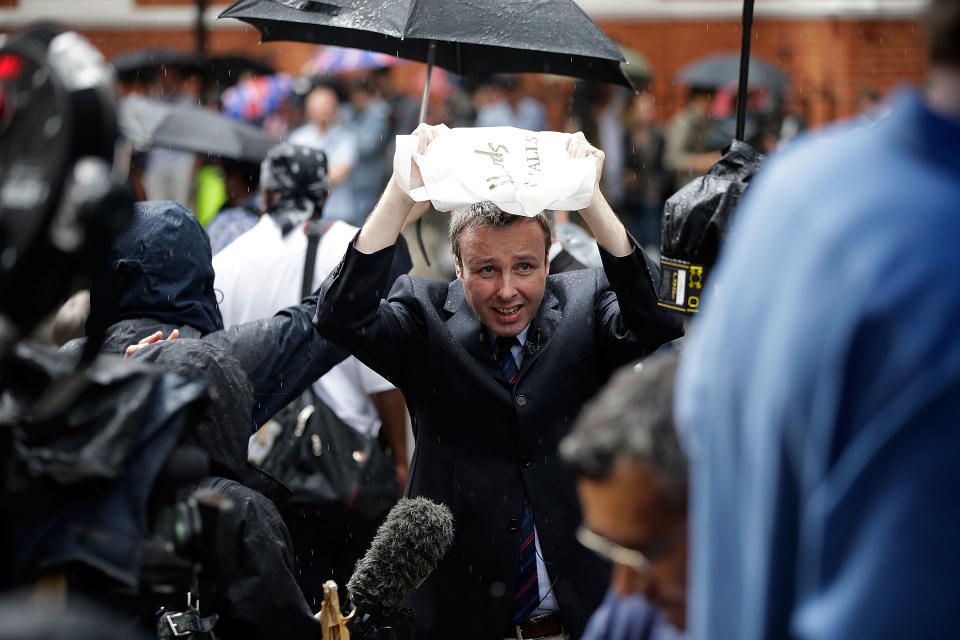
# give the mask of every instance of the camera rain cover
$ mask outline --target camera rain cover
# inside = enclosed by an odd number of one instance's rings
[[[662,217],[661,274],[659,297],[659,306],[690,313],[698,312],[706,280],[716,259],[737,203],[751,181],[764,157],[748,144],[735,140],[724,151],[722,158],[703,176],[692,181],[671,196],[665,203]]]

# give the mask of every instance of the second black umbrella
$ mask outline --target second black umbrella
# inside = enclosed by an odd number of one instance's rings
[[[154,146],[258,163],[265,157],[268,150],[279,141],[252,125],[233,119],[218,112],[193,106],[172,104],[133,95],[123,99],[119,106],[119,125],[121,133],[137,147],[143,149]]]

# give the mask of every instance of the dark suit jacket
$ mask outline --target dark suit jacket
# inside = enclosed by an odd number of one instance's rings
[[[657,267],[637,249],[630,257],[615,258],[601,251],[605,267],[548,276],[545,293],[528,335],[522,364],[513,389],[500,375],[485,328],[465,300],[462,284],[400,276],[386,300],[381,300],[393,248],[366,256],[350,246],[343,262],[323,284],[316,322],[319,332],[339,344],[401,388],[410,409],[416,442],[406,493],[410,497],[422,496],[448,505],[454,514],[455,540],[445,559],[407,603],[414,610],[418,638],[499,638],[510,619],[519,554],[519,522],[525,493],[529,498],[548,571],[567,628],[576,638],[605,593],[610,567],[579,545],[573,536],[581,517],[573,476],[558,459],[558,442],[569,430],[583,404],[619,365],[647,354],[665,342],[683,334],[679,317],[656,305]]]
[[[550,262],[550,274],[556,274],[581,269],[588,268],[584,264],[579,261],[569,252],[563,248]]]

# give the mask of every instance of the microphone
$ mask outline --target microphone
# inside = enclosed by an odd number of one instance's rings
[[[390,511],[376,533],[366,554],[359,560],[347,586],[351,600],[357,611],[350,627],[361,634],[378,626],[395,626],[378,624],[385,621],[389,623],[401,613],[400,602],[422,584],[451,547],[454,533],[452,514],[447,506],[422,498],[407,499],[402,497]]]

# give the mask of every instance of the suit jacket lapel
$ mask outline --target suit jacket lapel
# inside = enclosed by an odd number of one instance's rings
[[[499,371],[493,353],[493,347],[489,343],[487,332],[482,326],[473,310],[466,302],[461,281],[455,280],[449,285],[447,297],[444,306],[444,310],[452,315],[446,322],[446,326],[456,341],[462,346],[479,362],[499,375]]]
[[[453,336],[476,360],[484,365],[500,380],[501,376],[493,354],[493,347],[489,343],[488,332],[481,324],[470,306],[466,302],[461,281],[457,280],[450,284],[443,310],[453,315],[446,321],[446,326]],[[524,355],[518,375],[518,381],[546,348],[552,338],[561,315],[559,300],[553,291],[549,281],[539,308],[533,320],[524,345]]]
[[[524,347],[524,356],[518,375],[518,382],[535,361],[545,350],[555,332],[557,324],[561,318],[560,303],[552,289],[550,281],[548,280],[543,299],[527,335]]]

